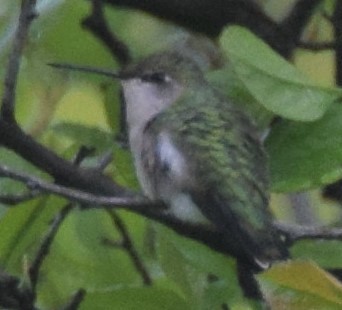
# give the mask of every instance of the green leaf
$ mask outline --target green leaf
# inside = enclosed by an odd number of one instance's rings
[[[115,241],[120,241],[121,237],[116,231],[110,218],[106,212],[97,210],[85,211],[78,211],[74,210],[67,218],[59,230],[52,246],[52,248],[44,263],[44,267],[42,273],[44,276],[39,283],[38,291],[39,302],[45,305],[47,309],[55,308],[68,298],[71,294],[80,288],[84,288],[88,291],[99,290],[106,290],[113,287],[123,285],[137,284],[142,282],[131,260],[125,252],[119,248],[107,246],[102,243],[103,238],[108,238]],[[141,221],[135,217],[135,225],[130,225],[130,234],[134,240],[136,235],[142,235]]]
[[[263,292],[271,306],[272,309],[320,309],[333,310],[341,309],[342,305],[342,286],[337,280],[314,264],[309,262],[298,261],[294,261],[289,263],[284,263],[276,265],[269,270],[257,277]]]
[[[240,106],[241,110],[245,111],[261,128],[268,126],[274,115],[256,100],[251,93],[239,79],[232,67],[228,65],[223,68],[219,70],[211,71],[206,74],[206,77],[211,84],[213,86],[217,89],[228,98],[233,101],[234,104]]]
[[[190,305],[186,303],[184,299],[183,299],[175,293],[171,291],[158,288],[159,287],[151,286],[153,287],[129,288],[119,288],[110,290],[106,292],[91,292],[86,294],[86,298],[82,303],[80,309],[83,310],[102,310],[112,309],[119,310],[140,310],[144,309],[153,310],[161,310],[159,309],[168,310],[189,310]]]
[[[184,258],[174,244],[169,241],[168,238],[163,238],[163,242],[158,242],[158,260],[160,263],[161,267],[168,278],[172,279],[182,290],[185,297],[189,297],[192,293],[191,283],[189,281],[189,275],[190,271],[187,263]]]
[[[96,148],[101,151],[111,148],[114,144],[114,140],[113,136],[109,133],[96,127],[92,127],[75,123],[60,123],[53,126],[52,130],[58,134],[68,138],[80,145],[91,146]]]
[[[309,259],[313,260],[321,266],[325,268],[341,268],[342,263],[341,260],[342,246],[342,242],[337,240],[303,240],[295,243],[291,248],[291,254],[293,258]]]
[[[333,89],[316,86],[303,74],[292,65],[282,58],[264,43],[250,32],[239,26],[228,27],[228,29],[222,36],[222,44],[225,51],[228,56],[229,65],[232,66],[237,76],[256,100],[267,109],[272,112],[285,118],[301,121],[312,121],[320,118],[332,102],[341,97],[342,93],[340,89]]]
[[[133,160],[131,155],[129,151],[119,147],[115,147],[113,154],[113,162],[111,166],[111,175],[114,180],[118,183],[123,186],[129,187],[133,189],[139,190],[140,188],[135,172]]]
[[[89,12],[89,7],[88,3],[80,1],[63,1],[63,3],[56,8],[48,12],[38,19],[37,23],[33,24],[33,29],[31,36],[35,37],[36,41],[39,41],[39,45],[43,48],[45,53],[48,52],[49,59],[55,62],[62,61],[67,61],[72,63],[87,64],[91,64],[95,66],[101,66],[108,65],[113,66],[113,61],[111,55],[103,47],[100,42],[96,40],[90,35],[85,35],[84,31],[81,31],[80,24],[82,20]],[[33,45],[36,49],[37,44]]]
[[[171,271],[172,265],[175,264],[177,269],[177,274],[171,276],[179,282],[186,276],[187,281],[192,281],[191,285],[194,297],[198,305],[202,307],[203,303],[209,306],[203,309],[214,309],[218,304],[227,303],[231,306],[240,304],[245,302],[238,282],[234,260],[220,253],[215,252],[203,244],[176,234],[162,226],[158,226],[158,239],[159,243],[158,250],[163,250],[162,255],[173,255],[167,259],[167,265],[165,265],[165,257],[162,265],[166,270],[168,276]],[[208,274],[217,277],[217,281],[210,282],[207,278]],[[214,296],[220,296],[219,300],[215,299]],[[197,270],[197,275],[192,274]],[[181,275],[182,269],[185,275]],[[170,261],[175,258],[176,262]],[[189,287],[187,285],[183,292]],[[183,288],[188,284],[184,283]],[[166,246],[161,244],[166,242]]]
[[[0,265],[6,268],[7,271],[20,275],[23,270],[25,256],[29,261],[35,255],[34,251],[36,250],[41,239],[36,236],[42,236],[48,228],[48,224],[61,206],[61,199],[44,197],[23,203],[14,208],[9,208],[0,220],[0,233],[1,237],[0,248]]]
[[[119,83],[111,81],[107,82],[109,83],[102,83],[102,88],[104,95],[104,105],[106,118],[109,125],[113,132],[118,133],[121,128],[120,127],[120,119],[125,117],[125,115],[121,115],[121,110],[119,96],[120,89],[119,88]]]
[[[270,156],[270,162],[272,185],[273,191],[280,192],[300,191],[305,190],[334,182],[342,177],[342,106],[334,103],[321,120],[309,123],[303,123],[288,121],[282,121],[274,126],[270,135],[266,142],[267,149]]]

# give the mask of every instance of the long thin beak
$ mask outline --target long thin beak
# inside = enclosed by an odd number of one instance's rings
[[[93,73],[106,76],[117,79],[121,79],[121,77],[119,73],[115,72],[105,69],[87,66],[76,65],[67,63],[49,63],[46,65],[48,65],[55,68],[65,70],[71,70],[84,72]]]

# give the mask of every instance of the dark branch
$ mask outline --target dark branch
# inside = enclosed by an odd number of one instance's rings
[[[1,195],[0,198],[0,203],[10,206],[14,206],[20,203],[25,202],[32,199],[36,198],[42,194],[40,193],[42,192],[33,190],[25,193],[14,195]]]
[[[37,142],[31,137],[24,133],[16,124],[1,120],[0,121],[0,144],[12,150],[37,167],[51,175],[57,183],[76,188],[86,190],[90,192],[108,195],[113,195],[127,193],[127,191],[121,187],[117,186],[114,182],[97,171],[93,169],[83,169],[78,167],[58,156],[53,152]]]
[[[15,108],[15,92],[20,63],[21,57],[22,52],[25,45],[30,25],[33,20],[37,15],[35,11],[36,0],[23,0],[17,29],[11,52],[10,51],[9,61],[5,77],[4,90],[1,109],[0,114],[0,123],[4,119],[8,121],[14,122],[15,120],[14,112]]]
[[[314,51],[318,51],[334,49],[336,48],[336,42],[307,42],[301,41],[296,45],[300,48],[309,50]]]
[[[278,222],[274,222],[277,229],[286,235],[288,239],[287,241],[290,245],[299,240],[306,239],[315,239],[336,240],[342,240],[342,228],[332,228],[312,226],[304,226],[300,225],[288,224]]]
[[[78,309],[86,294],[86,292],[84,289],[80,289],[73,295],[70,301],[67,305],[63,307],[63,310],[76,310]]]
[[[332,184],[327,185],[324,189],[323,192],[323,197],[324,197],[335,200],[336,201],[342,204],[342,180],[340,180]]]
[[[152,283],[152,279],[147,270],[147,269],[137,251],[130,237],[127,229],[124,223],[120,217],[115,213],[113,212],[109,212],[109,214],[114,224],[121,235],[122,239],[120,244],[122,248],[126,250],[130,257],[137,271],[141,276],[145,285],[151,285]]]
[[[90,15],[83,20],[82,25],[88,30],[97,38],[102,42],[102,44],[108,48],[114,58],[116,58],[121,66],[124,66],[131,62],[131,58],[129,50],[125,44],[118,38],[113,34],[108,25],[104,16],[103,7],[103,0],[91,0],[92,7],[92,11]]]
[[[0,165],[0,176],[7,177],[18,181],[47,193],[52,193],[82,204],[89,208],[93,207],[100,208],[101,206],[108,209],[116,209],[120,208],[129,210],[138,214],[146,216],[151,219],[155,219],[173,228],[183,234],[184,227],[180,227],[178,222],[176,222],[167,215],[164,214],[165,206],[158,204],[138,195],[131,197],[117,197],[99,196],[49,183],[43,181],[38,178],[19,172],[14,171],[6,167]],[[279,223],[275,223],[275,226],[282,232],[288,236],[290,242],[292,243],[300,239],[315,239],[319,238],[324,239],[341,239],[342,229],[329,229],[325,228],[309,227]],[[192,231],[188,231],[187,236],[192,235]]]
[[[247,0],[218,0],[214,2],[210,0],[192,0],[174,1],[152,0],[147,1],[135,0],[106,0],[104,1],[112,5],[145,11],[162,19],[171,21],[177,24],[196,32],[200,32],[212,37],[218,36],[226,25],[233,24],[244,24],[249,25],[254,24],[254,20],[261,24],[270,26],[271,20],[263,14],[261,10],[253,1]]]
[[[236,24],[243,26],[247,28],[269,44],[274,49],[286,58],[290,57],[301,35],[303,30],[312,14],[315,7],[321,0],[299,0],[282,24],[278,24],[269,18],[254,1],[248,0],[219,0],[214,2],[210,0],[191,0],[175,1],[153,0],[146,1],[138,0],[106,0],[104,1],[112,5],[145,11],[164,20],[168,20],[195,32],[200,32],[212,37],[217,37],[221,32],[223,28],[229,25]]]
[[[291,35],[293,42],[298,42],[301,36],[303,30],[307,24],[312,15],[314,10],[317,6],[323,0],[298,0],[286,18],[281,22],[281,26],[285,31]]]
[[[36,292],[36,287],[39,274],[42,264],[49,252],[53,241],[62,223],[73,207],[73,205],[69,203],[56,215],[51,225],[42,242],[36,255],[34,260],[30,266],[28,271],[31,284],[31,288],[32,292]]]
[[[120,193],[128,193],[123,188],[118,186],[111,180],[95,170],[87,169],[81,169],[56,155],[55,153],[38,143],[28,135],[24,133],[20,127],[15,123],[14,114],[15,91],[20,61],[22,55],[24,43],[27,37],[30,23],[35,15],[34,10],[35,1],[31,0],[23,1],[22,10],[20,15],[19,24],[15,38],[5,78],[5,85],[0,118],[0,145],[7,147],[40,169],[50,174],[56,182],[68,186],[106,195],[116,195]]]
[[[0,176],[13,179],[23,183],[28,187],[32,189],[39,190],[46,193],[50,193],[58,195],[68,199],[74,202],[77,202],[85,205],[89,205],[93,206],[100,205],[104,207],[115,208],[125,208],[134,210],[138,207],[149,205],[152,203],[143,197],[138,195],[129,197],[105,196],[96,195],[86,192],[74,189],[56,184],[45,182],[40,179],[30,175],[12,170],[5,166],[0,165]]]

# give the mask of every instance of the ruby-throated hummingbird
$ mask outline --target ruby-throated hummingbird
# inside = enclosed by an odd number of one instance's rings
[[[272,224],[272,217],[268,208],[269,196],[267,158],[256,127],[245,114],[208,84],[201,69],[188,57],[173,51],[153,55],[136,64],[130,66],[115,76],[121,80],[125,100],[130,147],[133,154],[138,178],[145,195],[153,201],[162,201],[167,207],[165,214],[179,224],[183,234],[202,241],[214,249],[233,255],[240,261],[247,264],[256,270],[265,269],[275,260],[284,259],[288,254],[281,235]]]
[[[163,201],[168,207],[168,213],[186,226],[204,227],[219,232],[228,252],[240,259],[262,269],[268,266],[272,261],[284,258],[287,254],[282,237],[272,225],[272,217],[268,208],[269,198],[267,157],[260,141],[257,128],[248,117],[207,83],[202,72],[192,60],[176,52],[156,54],[124,70],[120,75],[127,108],[127,120],[130,146],[133,154],[138,177],[144,193],[152,200]]]

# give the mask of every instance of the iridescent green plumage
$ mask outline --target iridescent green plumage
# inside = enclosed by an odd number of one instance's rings
[[[194,205],[207,220],[205,224],[195,219],[184,218],[185,224],[203,225],[220,232],[229,252],[244,261],[262,267],[273,261],[286,256],[286,250],[282,243],[280,235],[272,226],[272,218],[268,208],[268,180],[267,157],[259,140],[257,128],[253,124],[241,111],[218,93],[206,82],[200,70],[189,60],[175,54],[161,54],[150,58],[126,71],[126,76],[142,76],[164,73],[168,75],[169,80],[157,85],[150,93],[167,94],[167,83],[174,81],[180,85],[177,99],[167,104],[144,124],[140,139],[141,147],[136,149],[136,159],[142,185],[150,198],[162,200],[174,208],[180,200],[183,209]]]

